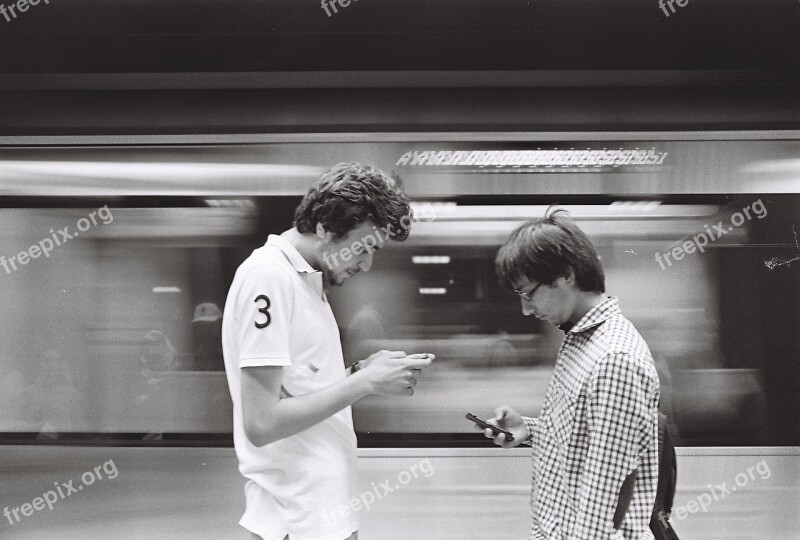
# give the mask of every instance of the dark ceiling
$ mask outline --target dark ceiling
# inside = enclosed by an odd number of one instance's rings
[[[354,0],[328,17],[319,0],[49,0],[40,2],[10,20],[0,19],[0,135],[76,133],[157,133],[264,131],[398,130],[703,129],[797,129],[800,125],[797,95],[800,88],[800,2],[796,0],[683,0],[659,7],[659,0]]]
[[[657,0],[354,0],[335,14],[326,15],[319,0],[50,0],[49,5],[41,1],[8,22],[0,17],[0,73],[148,73],[386,71],[466,71],[487,70],[533,71],[617,70],[752,71],[783,81],[797,77],[800,64],[800,3],[796,0],[683,0],[686,6],[660,9]]]

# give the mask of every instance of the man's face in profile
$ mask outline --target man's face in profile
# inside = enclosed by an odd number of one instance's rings
[[[330,285],[341,286],[348,279],[361,272],[369,271],[372,265],[374,253],[386,244],[388,234],[371,221],[366,221],[354,228],[341,240],[328,242],[323,246],[321,255],[323,276]]]

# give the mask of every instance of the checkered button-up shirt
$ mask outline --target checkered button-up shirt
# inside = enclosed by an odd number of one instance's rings
[[[650,351],[642,337],[620,311],[616,297],[609,297],[588,312],[571,328],[562,327],[566,335],[561,347],[542,411],[538,418],[524,418],[530,432],[533,464],[531,503],[532,515],[530,540],[653,540],[649,525],[658,481],[657,409],[659,398],[659,381]],[[638,470],[630,507],[619,531],[614,531],[613,518],[623,481],[633,470]]]

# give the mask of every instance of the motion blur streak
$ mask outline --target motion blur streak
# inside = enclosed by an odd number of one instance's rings
[[[800,418],[797,396],[800,385],[800,283],[797,263],[764,267],[769,261],[789,261],[798,256],[796,237],[800,199],[796,192],[798,142],[674,141],[612,143],[605,141],[573,147],[656,148],[666,156],[663,164],[525,172],[509,166],[453,170],[446,165],[400,165],[398,172],[417,211],[431,205],[436,219],[416,222],[406,243],[389,242],[375,257],[372,268],[329,294],[348,364],[381,349],[434,353],[438,360],[419,378],[414,399],[364,399],[353,407],[364,493],[425,458],[437,474],[416,479],[363,512],[363,536],[390,540],[491,538],[500,523],[512,538],[528,530],[529,454],[488,448],[463,415],[467,410],[484,417],[503,402],[530,416],[539,412],[563,334],[547,323],[523,316],[515,294],[499,289],[493,266],[495,254],[513,228],[559,201],[595,243],[606,271],[606,285],[652,349],[662,384],[662,401],[679,439],[679,485],[675,504],[691,514],[673,522],[680,537],[716,540],[757,537],[772,540],[795,537],[798,530]],[[0,327],[0,457],[7,504],[32,500],[55,478],[75,478],[89,466],[112,458],[123,474],[32,518],[6,526],[16,538],[126,536],[132,530],[185,530],[187,538],[234,538],[241,490],[230,440],[232,412],[220,349],[221,312],[233,272],[254,248],[291,225],[295,206],[317,172],[345,157],[390,168],[411,148],[407,142],[168,147],[0,148],[0,254],[16,255],[49,236],[49,228],[73,224],[105,204],[113,215],[113,226],[96,227],[13,273],[0,272],[0,293],[4,307]],[[652,258],[718,222],[738,225],[694,254],[662,271]],[[764,459],[771,475],[739,486],[736,476]],[[478,148],[515,151],[545,144],[480,142]],[[478,143],[439,143],[418,146],[471,153]],[[734,220],[734,213],[750,205],[757,219]],[[717,494],[705,513],[690,510]],[[737,492],[720,498],[722,482]],[[753,192],[753,186],[772,186],[769,192]]]

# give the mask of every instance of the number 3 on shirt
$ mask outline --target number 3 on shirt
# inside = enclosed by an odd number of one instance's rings
[[[262,329],[267,327],[271,322],[271,316],[268,310],[270,309],[271,303],[269,298],[265,294],[261,294],[255,298],[255,303],[258,304],[262,299],[265,303],[264,307],[258,307],[258,312],[262,314],[266,317],[266,322],[255,322],[255,327],[258,329]]]

